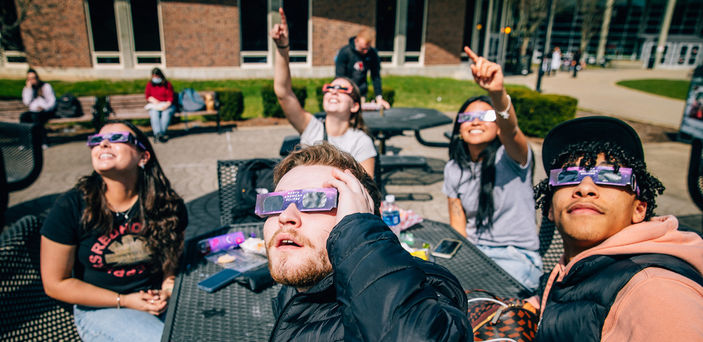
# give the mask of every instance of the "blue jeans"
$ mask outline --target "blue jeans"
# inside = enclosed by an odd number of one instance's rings
[[[158,317],[146,312],[125,308],[97,308],[78,305],[74,305],[74,318],[78,333],[83,341],[127,341],[131,342],[152,341],[160,341],[164,326],[163,320],[165,317],[165,313]]]
[[[167,130],[169,123],[175,112],[175,106],[172,105],[165,110],[161,111],[153,110],[149,110],[150,120],[152,129],[154,136],[164,135]]]
[[[495,246],[477,245],[478,248],[500,266],[509,274],[527,288],[533,291],[537,289],[540,277],[543,273],[542,261],[538,252],[510,246]]]

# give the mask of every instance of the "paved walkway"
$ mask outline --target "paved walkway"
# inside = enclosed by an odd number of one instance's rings
[[[276,157],[284,136],[296,133],[290,125],[235,128],[218,136],[210,130],[204,132],[196,128],[187,134],[175,137],[166,144],[155,144],[156,154],[175,188],[188,202],[217,190],[216,160],[221,159],[238,159],[258,157]],[[642,110],[640,115],[626,111],[627,107],[638,108],[655,108],[660,113],[675,113],[679,119],[658,122],[668,127],[677,127],[682,111],[683,103],[614,86],[614,80],[629,78],[682,78],[686,73],[638,70],[589,70],[579,73],[579,79],[573,80],[564,73],[544,80],[544,90],[549,93],[552,88],[579,98],[579,106],[594,109],[615,116],[648,122],[657,122],[655,116],[651,117]],[[8,213],[8,220],[21,213],[50,205],[53,195],[67,190],[74,185],[80,176],[88,174],[91,170],[89,153],[83,140],[55,145],[46,150],[44,168],[38,180],[27,189],[10,194],[10,207],[15,206]],[[446,197],[441,193],[442,181],[441,169],[448,158],[446,149],[419,145],[412,134],[390,138],[389,145],[401,147],[401,154],[428,156],[439,173],[431,174],[400,175],[387,188],[390,193],[406,194],[411,192],[416,198],[425,200],[399,201],[400,206],[414,211],[425,217],[448,223]],[[701,223],[700,210],[691,202],[686,185],[686,177],[690,146],[677,142],[645,143],[646,160],[653,174],[661,179],[667,188],[665,194],[659,198],[657,212],[663,214],[673,214],[683,218],[688,225],[699,228]],[[445,126],[423,131],[423,137],[429,140],[446,141],[442,133],[451,126]],[[508,78],[509,83],[522,83],[534,86],[534,76]],[[537,161],[541,160],[541,141],[537,139],[530,140]],[[537,162],[535,180],[542,180],[545,175],[541,165]],[[605,97],[602,102],[597,99],[601,96]]]

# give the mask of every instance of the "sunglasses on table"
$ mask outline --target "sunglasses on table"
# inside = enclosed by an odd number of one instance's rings
[[[612,166],[597,166],[589,169],[581,167],[569,167],[565,169],[551,169],[549,176],[549,184],[552,186],[561,186],[578,184],[587,176],[591,178],[595,184],[616,186],[623,187],[628,187],[639,196],[639,188],[637,184],[631,168],[620,167],[617,172]]]
[[[337,207],[337,202],[338,192],[336,188],[320,188],[316,189],[311,189],[293,190],[281,192],[275,192],[262,194],[258,194],[256,199],[255,212],[258,216],[262,217],[282,213],[291,204],[295,204],[298,210],[302,212],[310,212],[329,211]]]
[[[99,145],[103,140],[107,140],[111,143],[130,143],[135,145],[143,150],[146,150],[146,147],[140,142],[137,139],[134,135],[129,132],[123,131],[125,132],[114,132],[102,134],[98,134],[90,135],[87,140],[87,146],[92,147]]]
[[[478,118],[481,121],[488,122],[492,122],[496,121],[496,114],[495,110],[488,110],[484,111],[476,111],[460,113],[459,112],[457,121],[460,123],[473,121]]]
[[[352,95],[352,87],[345,87],[338,84],[332,85],[334,84],[326,84],[322,86],[323,93],[331,92],[332,91],[339,92]]]

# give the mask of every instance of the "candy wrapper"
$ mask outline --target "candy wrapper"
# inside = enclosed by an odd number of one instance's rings
[[[423,218],[419,215],[410,210],[399,209],[400,218],[400,222],[399,226],[401,231],[406,229],[414,225],[422,222]]]

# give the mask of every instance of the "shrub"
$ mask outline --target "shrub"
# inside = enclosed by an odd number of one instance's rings
[[[577,99],[569,96],[548,94],[544,95],[532,90],[525,88],[514,88],[510,87],[506,90],[511,95],[512,103],[515,107],[520,128],[526,135],[536,137],[545,137],[548,132],[559,123],[575,118],[577,103]]]
[[[221,107],[219,109],[221,120],[225,121],[240,120],[244,109],[244,100],[242,91],[235,89],[228,89],[224,90],[216,90],[218,99]],[[214,119],[214,116],[207,116],[208,121]]]
[[[271,117],[284,118],[285,116],[274,91],[273,84],[266,84],[261,89],[261,94],[263,105],[263,117]],[[307,95],[307,90],[305,85],[293,85],[292,88],[295,95],[302,107],[304,108]]]
[[[392,106],[394,102],[395,96],[395,90],[391,88],[388,88],[384,87],[383,90],[383,98]],[[322,112],[324,111],[323,104],[323,96],[322,87],[324,83],[320,83],[319,87],[316,87],[316,94],[319,106],[319,110]],[[375,90],[374,93],[375,95]]]

